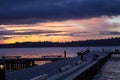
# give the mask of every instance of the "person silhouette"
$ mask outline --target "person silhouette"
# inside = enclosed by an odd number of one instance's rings
[[[90,52],[89,48],[87,48],[85,52],[88,53]]]
[[[66,58],[67,57],[66,54],[67,53],[65,49],[64,52],[64,57]]]

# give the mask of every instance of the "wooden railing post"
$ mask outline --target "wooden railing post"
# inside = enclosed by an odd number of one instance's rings
[[[0,80],[5,80],[5,63],[4,62],[0,62]]]

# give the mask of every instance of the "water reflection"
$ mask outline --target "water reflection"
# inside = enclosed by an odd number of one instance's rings
[[[56,54],[59,55],[64,55],[64,51],[65,49],[67,53],[67,57],[70,57],[77,56],[77,52],[86,50],[88,47],[52,47],[50,48],[0,48],[0,56],[22,56],[24,58],[32,58],[32,57],[36,58],[34,57],[38,58],[44,55]],[[112,47],[90,47],[88,48],[92,51],[95,50],[96,51],[104,49],[107,50],[114,50],[115,48],[120,49],[120,46],[114,47],[116,46]]]
[[[114,55],[108,62],[107,60],[107,62],[102,68],[100,72],[98,72],[100,73],[96,75],[93,80],[120,80],[120,56],[119,55],[115,57]],[[119,56],[119,57],[118,58],[118,56]]]

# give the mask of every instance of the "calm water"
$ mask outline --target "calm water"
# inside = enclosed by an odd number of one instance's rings
[[[67,52],[67,57],[72,57],[78,55],[76,53],[79,51],[83,50],[87,50],[85,49],[89,47],[63,47],[62,48],[60,47],[54,47],[52,48],[1,48],[0,51],[0,56],[3,56],[16,55],[14,56],[18,55],[24,57],[41,57],[42,55],[55,54],[59,54],[63,55],[64,50],[68,51]],[[109,49],[114,50],[115,48],[120,49],[120,45],[118,48],[118,46],[116,47],[90,47],[88,48],[91,50],[102,50],[103,48],[109,50]]]
[[[99,71],[99,75],[98,73],[93,80],[120,80],[120,55],[116,56],[114,56],[108,61],[107,62],[102,68],[100,72]]]
[[[100,50],[104,49],[103,48],[107,50],[114,50],[115,48],[120,49],[120,46],[116,46],[118,47],[59,47],[45,48],[0,48],[0,59],[2,55],[3,56],[22,56],[22,58],[30,58],[35,57],[33,58],[37,57],[36,58],[40,57],[44,55],[56,54],[63,55],[64,50],[68,51],[67,52],[67,57],[70,57],[77,56],[77,52],[81,51],[82,49],[83,51],[86,50],[88,48],[91,50],[97,50],[95,51]],[[39,65],[45,64],[50,62],[48,61],[36,61],[35,63]]]

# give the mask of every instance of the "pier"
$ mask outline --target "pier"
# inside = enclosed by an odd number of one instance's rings
[[[79,79],[84,80],[91,80],[94,75],[96,75],[96,74],[100,69],[103,64],[111,57],[111,54],[107,52],[98,52],[96,53],[100,56],[96,58],[94,52],[88,52],[90,53],[85,53],[83,56],[83,60],[81,60],[81,56],[73,57],[64,59],[51,63],[46,64],[44,65],[32,67],[20,70],[18,70],[14,72],[12,72],[6,73],[6,80],[81,80]]]
[[[48,55],[50,56],[45,56],[41,58],[20,58],[20,56],[2,56],[2,59],[1,57],[0,62],[4,62],[5,64],[5,66],[6,70],[11,71],[19,70],[20,69],[24,69],[30,67],[32,67],[36,65],[35,62],[36,61],[49,61],[54,62],[59,60],[66,59],[66,58],[60,56],[60,57],[56,55],[57,56]]]

